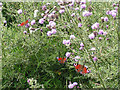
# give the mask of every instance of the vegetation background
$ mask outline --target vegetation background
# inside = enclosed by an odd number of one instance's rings
[[[48,37],[46,32],[50,30],[45,26],[49,23],[46,19],[45,24],[41,25],[38,22],[41,17],[42,19],[41,13],[45,13],[44,12],[41,7],[47,3],[45,2],[3,2],[2,15],[2,36],[1,40],[2,44],[2,87],[5,88],[9,87],[10,88],[29,88],[30,86],[27,80],[31,78],[37,80],[38,86],[43,85],[45,89],[46,88],[68,88],[69,81],[74,82],[78,82],[78,86],[81,88],[118,88],[118,75],[119,77],[118,70],[118,36],[117,32],[118,28],[118,15],[115,20],[111,15],[106,15],[106,11],[114,9],[113,2],[92,2],[91,5],[88,1],[86,4],[87,5],[86,10],[88,10],[89,6],[92,7],[92,13],[94,14],[88,17],[83,17],[81,13],[85,10],[79,11],[76,11],[68,7],[66,7],[65,11],[62,15],[57,12],[59,18],[55,21],[56,23],[56,27],[57,33],[54,35]],[[70,57],[80,56],[79,64],[83,64],[85,61],[85,64],[91,72],[91,73],[84,75],[80,75],[82,74],[76,72],[73,63],[77,63],[71,58],[68,58],[66,64],[60,64],[56,58],[57,57],[64,57],[67,51],[75,54]],[[29,32],[29,28],[22,27],[18,27],[18,24],[27,20],[29,17],[31,22],[34,18],[37,23],[31,27],[36,28],[43,28],[43,33],[39,30],[33,33],[28,35],[23,33],[25,31]],[[90,27],[96,22],[100,23],[100,28],[109,33],[105,36],[99,34],[95,39],[91,40],[87,36],[94,31]],[[71,45],[69,48],[62,43],[64,39],[69,39],[71,34],[76,36],[75,40],[71,40]],[[93,54],[93,52],[89,50],[93,47],[97,48],[94,54],[94,55],[99,59],[95,63],[89,56]],[[47,8],[51,11],[53,11],[53,6],[56,6],[59,11],[60,7],[56,2],[52,2]],[[77,16],[75,17],[71,17],[71,13],[76,13],[81,19],[82,26],[80,29],[78,26],[79,21]],[[105,17],[106,16],[109,18],[109,21],[104,23],[101,21],[101,17]],[[81,41],[85,46],[84,50],[81,51],[79,50]],[[33,17],[35,9],[39,10],[37,17],[36,18]],[[20,9],[24,10],[22,14],[18,14],[17,11]],[[7,26],[4,26],[3,20],[7,20]],[[81,5],[75,4],[74,8],[79,7]],[[99,37],[103,37],[100,42]],[[108,29],[105,25],[109,25]],[[33,85],[35,89],[37,86]],[[72,23],[69,21],[72,20]],[[109,40],[105,39],[109,38]]]

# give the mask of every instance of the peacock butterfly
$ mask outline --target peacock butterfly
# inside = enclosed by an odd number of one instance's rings
[[[77,72],[81,72],[79,73],[85,75],[86,73],[90,73],[90,72],[87,67],[88,66],[86,66],[79,64],[74,64],[75,69]]]
[[[64,64],[66,62],[67,58],[59,58],[57,57],[59,63]]]

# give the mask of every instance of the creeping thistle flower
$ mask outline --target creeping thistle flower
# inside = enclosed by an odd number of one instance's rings
[[[80,47],[79,50],[83,50],[84,48],[85,47]]]
[[[102,35],[104,32],[103,30],[99,30],[98,34]]]
[[[108,17],[105,17],[104,20],[105,21],[107,22],[108,21]]]
[[[44,11],[48,8],[45,6],[46,5],[42,6],[42,10]]]
[[[68,87],[69,89],[70,87],[70,89],[74,87],[74,85],[73,84],[69,84]]]
[[[79,10],[79,7],[76,7],[75,10]]]
[[[71,89],[75,86],[79,84],[76,82],[73,83],[73,85],[70,81],[68,87],[69,88]]]
[[[98,29],[99,27],[99,23],[95,22],[97,23],[95,23],[90,27],[93,29]]]
[[[56,29],[52,29],[51,31],[53,35],[54,34],[57,32]]]
[[[31,25],[34,25],[35,24],[35,20],[32,20],[31,23]]]
[[[78,27],[82,27],[82,24],[80,23],[78,23]]]
[[[42,18],[40,20],[39,18],[39,23],[42,24],[43,24],[45,20]]]
[[[49,30],[47,33],[47,36],[51,36],[52,34],[51,30],[50,32]]]
[[[16,12],[18,12],[18,14],[22,14],[22,9],[20,9]]]
[[[75,37],[76,36],[72,35],[71,34],[70,39],[75,39]]]
[[[81,45],[79,46],[84,47],[84,44],[82,43],[79,44]]]
[[[75,13],[72,13],[71,16],[74,17],[75,15]]]
[[[93,61],[97,61],[98,59],[95,55],[93,58]]]
[[[22,32],[25,34],[27,34],[27,31]]]
[[[74,87],[75,86],[79,84],[76,82],[73,83]]]
[[[103,37],[99,37],[100,42],[102,38]]]
[[[106,25],[106,28],[108,28],[108,25]]]
[[[85,17],[92,15],[92,12],[86,11],[86,10],[81,14]]]
[[[106,30],[104,33],[103,31],[103,35],[107,35],[107,34]]]
[[[66,11],[63,9],[62,9],[58,11],[60,12],[58,13],[62,14]]]
[[[93,33],[89,35],[90,40],[91,39],[94,39],[95,37],[95,35]]]
[[[53,21],[50,21],[49,24],[51,27],[55,27],[56,25],[57,24]]]
[[[2,2],[0,2],[0,7],[2,7]]]
[[[86,8],[86,4],[82,4],[81,7],[81,9],[85,9]]]
[[[69,52],[67,52],[66,55],[66,57],[70,57],[71,53]]]

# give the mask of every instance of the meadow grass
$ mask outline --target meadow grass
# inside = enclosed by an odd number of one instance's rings
[[[88,1],[86,4],[87,6],[85,10],[88,10],[89,6],[92,8],[92,15],[87,17],[83,17],[82,14],[84,10],[80,11],[76,11],[71,8],[73,7],[66,7],[64,14],[59,14],[59,12],[55,12],[58,14],[58,19],[56,19],[56,27],[57,33],[48,37],[46,32],[51,31],[45,26],[50,23],[46,20],[43,25],[38,23],[39,19],[42,18],[41,13],[45,12],[40,8],[47,3],[45,2],[28,2],[24,3],[20,2],[12,2],[7,3],[3,2],[2,16],[7,20],[7,26],[2,26],[2,63],[3,61],[2,68],[2,87],[5,88],[9,87],[10,88],[31,88],[27,80],[33,78],[39,83],[38,86],[43,85],[45,89],[46,88],[68,88],[69,81],[73,82],[77,82],[80,88],[118,88],[118,37],[117,33],[118,25],[118,20],[113,18],[111,15],[106,15],[106,10],[113,10],[112,2],[92,2],[91,5]],[[29,17],[31,22],[34,18],[37,23],[31,27],[36,28],[41,28],[42,32],[39,30],[31,34],[25,34],[22,32],[26,31],[29,33],[29,28],[21,27],[17,25],[22,22],[26,21]],[[91,26],[97,22],[100,24],[99,28],[107,32],[107,35],[97,35],[92,41],[88,36],[94,31],[100,32],[97,30],[92,30]],[[85,75],[81,75],[81,74],[76,72],[73,63],[85,64],[91,72]],[[75,53],[70,56],[64,64],[60,64],[56,58],[57,57],[65,57],[66,52]],[[66,46],[63,44],[63,40],[69,40],[71,35],[75,35],[75,40],[70,40],[71,44],[70,46]],[[60,7],[55,1],[46,7],[52,12],[54,10],[52,6],[56,6],[59,11]],[[108,22],[102,22],[100,17],[106,17],[110,18]],[[77,63],[72,59],[76,56],[81,56]],[[37,17],[33,17],[35,9],[39,10]],[[79,50],[81,41],[84,45],[84,50]],[[17,14],[18,9],[26,10],[21,14]],[[93,61],[93,57],[91,56],[95,56],[99,59],[97,61]],[[93,46],[97,49],[94,51],[90,51]],[[82,27],[78,28],[78,23],[82,23]],[[74,7],[81,7],[76,2]],[[76,13],[75,17],[70,16],[72,13]],[[102,40],[99,40],[99,37],[102,37]],[[78,20],[78,17],[80,17],[81,21]],[[37,86],[33,85],[35,89]],[[107,29],[106,25],[109,25]],[[109,38],[109,40],[105,39]]]

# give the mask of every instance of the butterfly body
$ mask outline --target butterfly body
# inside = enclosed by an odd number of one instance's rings
[[[74,66],[77,72],[79,72],[84,75],[85,74],[89,73],[90,72],[86,66],[79,64],[78,65],[74,64]]]
[[[65,58],[57,58],[59,63],[64,64],[65,63],[67,59]]]

